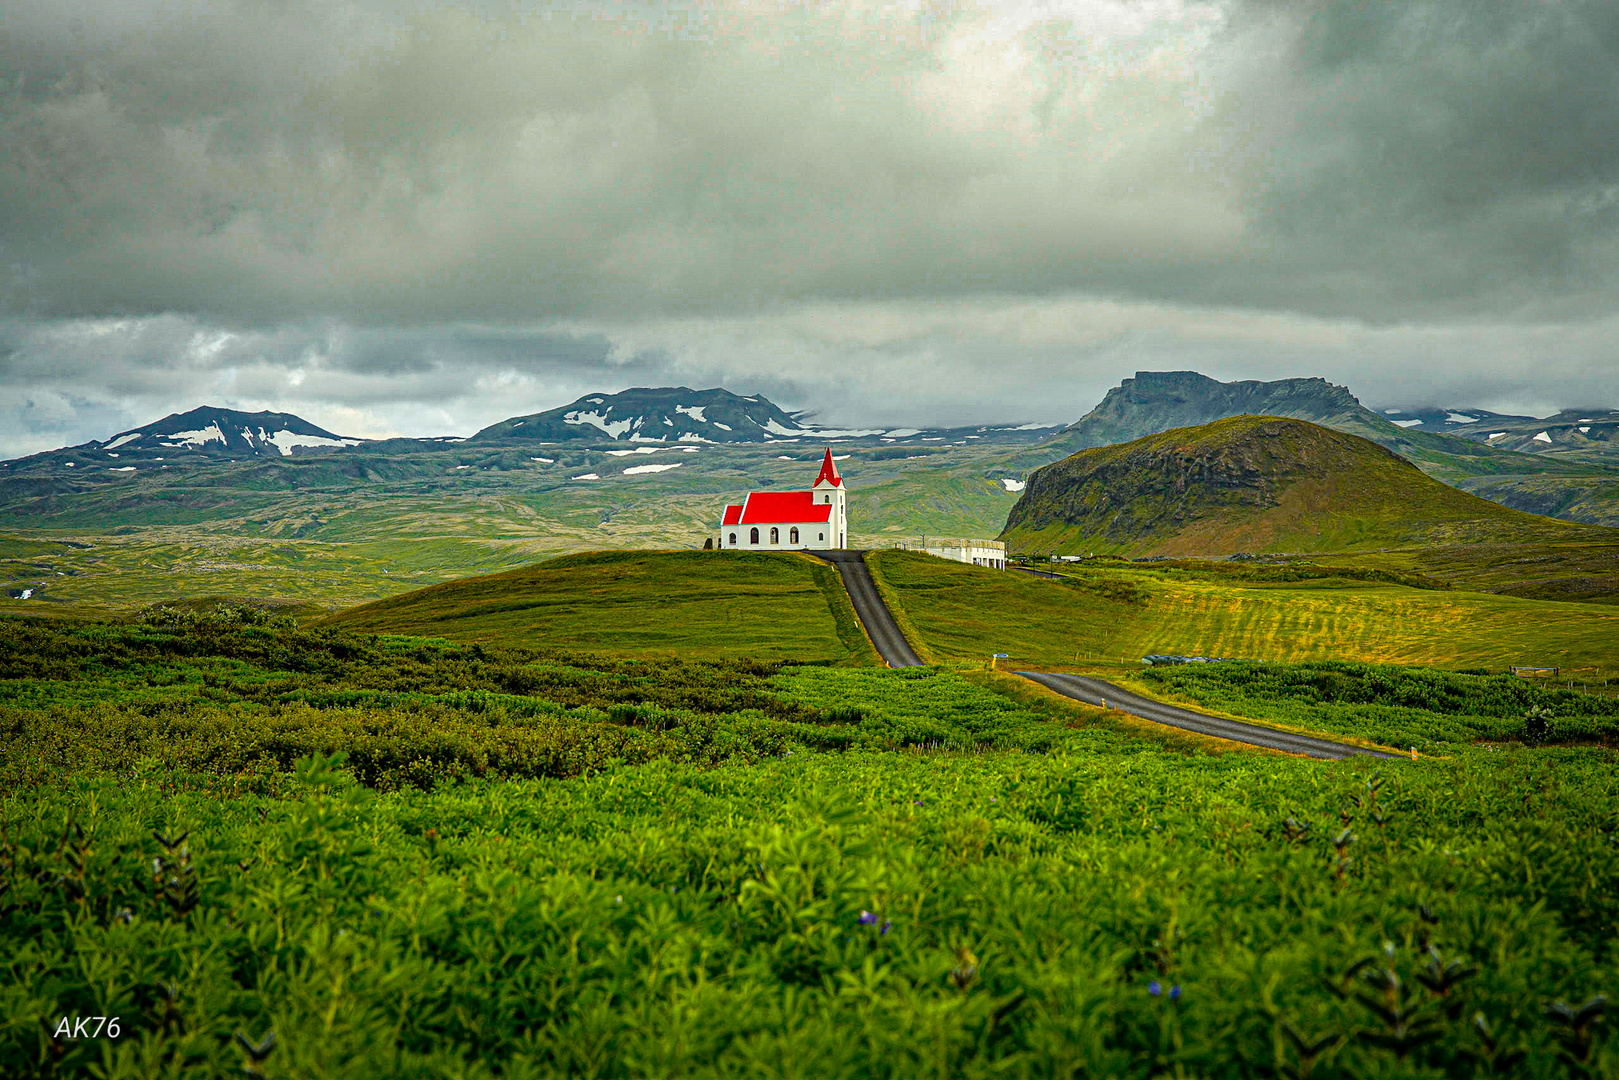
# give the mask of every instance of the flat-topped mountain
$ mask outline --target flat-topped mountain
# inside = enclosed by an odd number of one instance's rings
[[[1347,387],[1332,384],[1321,378],[1296,378],[1271,381],[1221,382],[1193,371],[1139,372],[1108,392],[1101,403],[1065,430],[1077,450],[1126,442],[1173,428],[1201,425],[1232,416],[1253,415],[1291,417],[1338,428],[1361,427],[1382,433],[1393,426],[1365,408]]]
[[[1013,550],[1214,556],[1243,552],[1302,552],[1469,541],[1619,539],[1616,531],[1556,521],[1502,507],[1433,480],[1400,456],[1366,439],[1289,417],[1243,416],[1157,433],[1122,444],[1088,449],[1033,472],[1001,535]]]
[[[253,457],[288,457],[298,454],[327,451],[360,445],[366,440],[337,435],[293,414],[267,411],[251,413],[205,405],[183,413],[175,413],[148,424],[113,434],[109,438],[29,456],[13,463],[19,467],[32,463],[80,467],[87,465],[117,469],[154,461],[173,462],[218,459],[236,460]]]

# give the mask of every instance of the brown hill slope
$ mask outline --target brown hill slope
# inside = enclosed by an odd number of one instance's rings
[[[1619,531],[1556,521],[1502,507],[1433,480],[1403,458],[1367,440],[1303,421],[1278,417],[1240,416],[1143,437],[1128,443],[1085,450],[1032,473],[1001,534],[1014,552],[1048,551],[1178,555],[1349,550],[1425,543],[1619,541]]]

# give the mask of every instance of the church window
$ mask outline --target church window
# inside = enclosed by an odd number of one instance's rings
[[[818,533],[818,540],[823,541],[825,540],[825,536],[824,532]]]
[[[729,534],[729,543],[733,547],[737,545],[737,534],[733,532]]]
[[[799,542],[799,531],[795,526],[790,530],[789,537],[789,543],[796,546]]]
[[[758,545],[760,536],[758,527],[755,527],[750,530],[750,545]]]
[[[770,543],[774,545],[779,544],[779,529],[773,526],[770,531]]]

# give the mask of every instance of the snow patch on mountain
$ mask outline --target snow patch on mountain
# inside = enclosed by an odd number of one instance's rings
[[[595,426],[610,437],[616,439],[631,428],[634,420],[608,421],[605,415],[600,413],[575,411],[563,415],[563,422],[575,426]],[[600,403],[600,399],[595,399],[596,403]]]
[[[141,433],[137,432],[123,435],[103,446],[103,450],[113,450],[135,441],[141,438]]]
[[[260,434],[264,441],[275,446],[283,457],[290,456],[294,447],[315,446],[329,446],[342,447],[359,445],[360,440],[346,439],[331,439],[317,436],[297,434],[289,430],[284,429],[266,437],[261,429]]]
[[[226,437],[216,421],[199,430],[177,432],[165,438],[179,440],[179,442],[164,442],[166,446],[176,447],[183,443],[200,447],[211,441],[217,441],[223,444],[227,443]]]

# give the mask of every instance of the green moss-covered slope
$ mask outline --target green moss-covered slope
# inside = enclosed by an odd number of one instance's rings
[[[1187,555],[1277,551],[1304,552],[1431,543],[1577,540],[1593,534],[1616,540],[1616,531],[1566,523],[1504,508],[1433,480],[1400,456],[1363,438],[1291,418],[1240,416],[1173,430],[1118,445],[1085,450],[1032,473],[1023,495],[1011,510],[1002,537],[1014,551],[1089,551],[1146,555]]]

